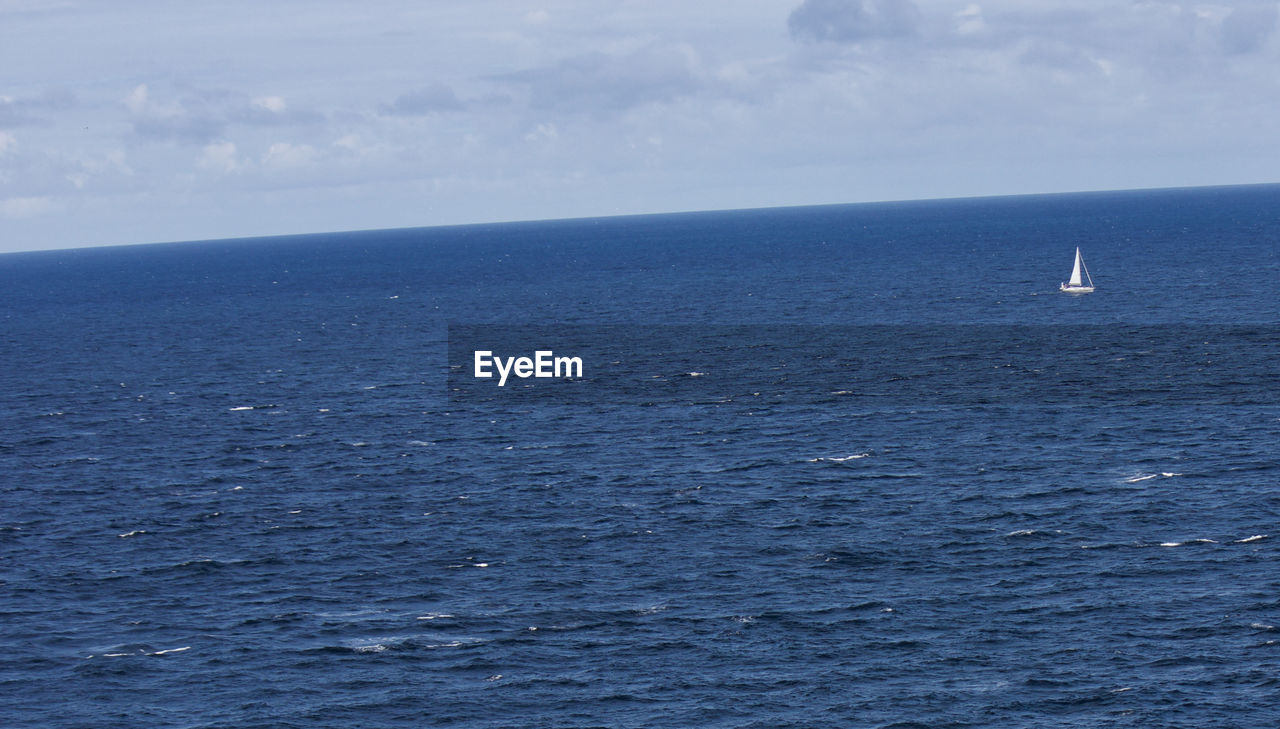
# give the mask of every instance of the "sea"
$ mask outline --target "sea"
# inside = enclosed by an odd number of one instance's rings
[[[824,206],[408,229],[3,254],[0,271],[0,725],[16,728],[591,727],[1263,727],[1280,721],[1280,189],[1271,185]],[[545,350],[568,362],[551,376],[477,377],[479,351],[511,363]],[[1060,294],[1078,246],[1097,290],[1087,295]]]

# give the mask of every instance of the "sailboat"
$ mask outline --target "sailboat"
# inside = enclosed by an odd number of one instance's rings
[[[1068,293],[1079,294],[1092,293],[1095,289],[1087,268],[1084,264],[1079,247],[1076,248],[1074,265],[1069,282],[1060,284],[1060,291]],[[1088,281],[1088,286],[1084,285],[1082,279],[1082,269],[1084,275]]]

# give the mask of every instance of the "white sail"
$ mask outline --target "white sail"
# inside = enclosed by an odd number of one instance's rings
[[[1060,285],[1060,290],[1067,293],[1076,294],[1082,294],[1094,292],[1094,287],[1091,276],[1083,260],[1079,247],[1077,247],[1074,262],[1073,268],[1069,282]],[[1088,278],[1088,285],[1084,284],[1082,280],[1082,271],[1084,277]]]
[[[1082,285],[1081,271],[1082,259],[1079,248],[1077,246],[1073,270],[1068,284],[1073,287],[1078,287]]]

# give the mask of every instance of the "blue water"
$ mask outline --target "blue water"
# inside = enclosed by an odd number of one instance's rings
[[[804,208],[356,233],[0,255],[0,724],[15,727],[1226,727],[1275,725],[1280,674],[1280,363],[1280,186],[1264,186]],[[596,358],[583,378],[501,388],[465,377],[465,335],[513,340],[563,335]],[[1056,292],[1080,245],[1099,290],[1076,298]]]

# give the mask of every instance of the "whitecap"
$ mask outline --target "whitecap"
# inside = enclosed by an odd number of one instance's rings
[[[175,653],[183,652],[191,649],[190,645],[178,648],[159,650],[146,655],[157,656]]]
[[[1184,475],[1179,472],[1160,472],[1158,473],[1143,473],[1124,480],[1125,483],[1136,483],[1158,478],[1169,478]]]
[[[1239,540],[1235,540],[1235,543],[1249,543],[1265,539],[1268,535],[1258,534]]]
[[[357,653],[374,653],[386,651],[392,647],[403,645],[411,640],[411,636],[403,635],[393,635],[389,636],[381,636],[343,641],[344,646]]]
[[[440,619],[452,618],[455,615],[446,613],[438,613],[432,612],[425,615],[415,617],[418,620],[422,620],[426,621]]]
[[[238,411],[247,411],[255,409],[253,406],[239,406],[228,409],[233,412]]]
[[[146,530],[135,530],[125,533],[119,534],[118,537],[123,538],[127,538],[132,537],[138,535],[147,533]]]
[[[1158,546],[1167,547],[1174,547],[1183,546],[1191,544],[1205,543],[1214,544],[1219,543],[1214,540],[1205,538],[1199,538],[1181,542],[1163,542]]]
[[[819,457],[807,460],[810,462],[821,462],[825,461],[830,462],[844,462],[869,457],[871,454],[867,452],[838,457]]]

